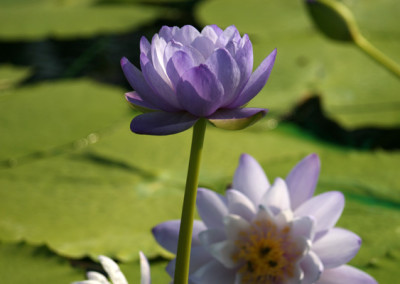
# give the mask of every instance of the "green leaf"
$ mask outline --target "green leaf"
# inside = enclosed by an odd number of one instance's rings
[[[269,116],[279,116],[287,112],[299,101],[316,92],[321,95],[327,114],[348,128],[370,125],[391,127],[397,125],[400,118],[398,110],[400,81],[394,76],[367,56],[353,45],[341,44],[327,39],[314,29],[302,1],[267,1],[257,0],[246,3],[246,13],[243,13],[243,2],[239,0],[231,0],[228,6],[226,1],[207,1],[202,3],[197,11],[197,16],[203,25],[214,24],[224,27],[234,24],[242,34],[247,32],[254,45],[255,67],[275,48],[277,48],[277,58],[267,85],[248,105],[255,107],[264,107],[270,109]],[[377,4],[373,1],[354,1],[353,6],[348,6],[353,10],[361,31],[373,43],[395,61],[400,62],[398,34],[400,34],[400,25],[391,25],[398,17],[395,9],[399,4],[392,1],[384,1],[389,5]],[[375,27],[367,23],[371,17],[377,22],[377,18],[384,19]],[[380,15],[376,14],[372,8],[379,6]]]
[[[43,0],[39,1],[8,1],[0,3],[0,26],[5,28],[0,29],[0,38],[11,40],[33,40],[42,39],[49,36],[60,38],[83,37],[113,32],[126,32],[155,19],[159,14],[159,9],[137,4],[121,5],[94,5],[91,0],[83,1],[56,1]]]
[[[23,243],[14,244],[10,243],[0,243],[0,270],[1,278],[3,283],[23,284],[54,283],[70,283],[74,281],[82,279],[84,272],[77,269],[73,269],[67,260],[54,254],[45,247],[43,246],[33,246]]]

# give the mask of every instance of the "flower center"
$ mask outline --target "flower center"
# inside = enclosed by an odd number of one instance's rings
[[[290,228],[287,224],[284,228],[279,228],[270,220],[258,221],[253,222],[251,229],[240,233],[238,239],[235,243],[239,250],[232,257],[235,262],[242,264],[239,271],[242,277],[242,283],[251,284],[255,283],[271,284],[282,283],[285,278],[290,278],[294,276],[295,269],[295,265],[302,254],[301,250],[291,241]]]

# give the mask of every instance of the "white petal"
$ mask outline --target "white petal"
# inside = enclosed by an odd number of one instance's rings
[[[318,256],[321,260],[324,265],[325,269],[328,269],[336,267],[346,263],[352,259],[355,256],[359,249],[361,244],[361,240],[359,236],[347,230],[339,228],[333,228],[324,236],[315,242],[312,249]]]
[[[210,246],[209,245],[209,250],[213,257],[217,259],[220,262],[226,267],[229,268],[233,268],[237,267],[238,263],[233,260],[232,256],[236,253],[238,252],[238,247],[231,241],[221,241],[223,242],[216,243]]]
[[[263,196],[260,203],[266,207],[270,207],[276,210],[275,212],[283,210],[287,210],[291,208],[290,205],[290,199],[288,191],[286,184],[284,180],[280,178],[277,178],[272,186],[267,191]]]
[[[231,240],[236,240],[241,232],[245,232],[249,230],[251,228],[251,224],[239,215],[233,215],[231,214],[224,217],[224,221],[226,232],[227,238]]]
[[[99,259],[104,269],[107,273],[111,280],[114,284],[128,284],[128,283],[124,275],[121,271],[119,267],[112,259],[105,256],[99,256]]]
[[[140,262],[141,278],[141,284],[149,284],[151,283],[150,266],[147,259],[143,253],[141,251],[139,254],[140,258]]]
[[[304,274],[303,279],[303,283],[315,283],[319,278],[324,268],[322,263],[318,256],[311,251],[300,261],[300,266]]]
[[[203,188],[199,188],[197,194],[196,204],[198,213],[201,218],[206,226],[210,229],[211,228],[221,228],[224,226],[223,221],[223,217],[228,214],[227,202],[225,197],[213,191]]]
[[[291,232],[294,237],[299,236],[303,236],[309,239],[313,239],[314,231],[314,218],[309,216],[305,216],[303,217],[298,217],[294,219],[292,223]]]
[[[240,158],[239,165],[235,173],[232,187],[237,190],[241,192],[245,195],[252,201],[255,206],[259,205],[261,197],[267,190],[271,186],[262,168],[259,164],[254,158],[247,154],[243,154]]]
[[[226,195],[228,202],[228,209],[230,214],[235,214],[240,216],[248,221],[251,221],[254,217],[256,213],[256,209],[253,203],[242,193],[234,189],[231,189],[226,191]]]
[[[91,271],[87,273],[87,276],[89,280],[95,280],[97,284],[98,283],[105,284],[109,284],[109,283],[106,277],[102,274],[94,271]]]
[[[341,214],[343,210],[344,206],[344,197],[342,193],[334,191],[330,191],[316,196],[310,199],[304,203],[294,211],[295,216],[312,216],[315,218],[316,226],[315,232],[317,232],[331,229],[335,225]]]
[[[294,266],[293,276],[291,278],[285,279],[284,283],[287,284],[295,284],[306,283],[308,284],[308,282],[302,281],[304,274],[298,263],[297,262]]]

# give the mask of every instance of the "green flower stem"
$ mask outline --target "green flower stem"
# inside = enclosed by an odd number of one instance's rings
[[[332,9],[338,13],[346,23],[349,32],[355,44],[360,48],[367,54],[395,75],[400,78],[400,66],[379,50],[368,41],[361,33],[351,12],[345,5],[340,2],[331,0],[318,0],[319,2],[324,4]]]
[[[182,212],[178,246],[177,252],[174,284],[188,284],[189,270],[190,256],[192,236],[193,221],[198,183],[201,159],[206,126],[206,119],[200,119],[195,123],[193,130],[192,143],[187,177]]]
[[[353,37],[354,41],[358,47],[359,47],[366,53],[387,69],[390,71],[399,78],[400,78],[400,66],[398,65],[388,57],[371,44],[371,43],[360,34],[357,34],[359,35]]]

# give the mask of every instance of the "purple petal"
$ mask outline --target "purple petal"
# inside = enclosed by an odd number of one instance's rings
[[[137,116],[132,120],[131,124],[131,128],[132,132],[139,134],[158,135],[168,135],[178,133],[184,131],[188,129],[194,125],[198,119],[195,117],[187,113],[179,113],[157,112],[150,112],[148,113],[144,113]]]
[[[273,208],[274,212],[287,210],[290,209],[290,200],[288,190],[286,184],[284,180],[280,178],[277,178],[274,183],[266,192],[261,199],[261,200],[260,204],[266,207],[268,207]]]
[[[323,264],[325,269],[335,268],[336,267],[344,264],[351,260],[357,253],[360,247],[361,243],[361,239],[355,234],[347,230],[342,229],[338,228],[333,228],[324,236],[315,242],[312,249],[318,256],[321,260]]]
[[[209,69],[206,65],[202,64],[190,69],[183,74],[176,90],[181,107],[196,116],[203,117],[207,117],[216,111],[220,106],[222,101],[223,87],[212,72]]]
[[[259,108],[243,108],[239,109],[230,109],[232,110],[225,109],[221,109],[216,111],[216,112],[207,118],[215,127],[230,130],[240,130],[252,125],[263,117],[264,117],[268,110]]]
[[[220,47],[220,49],[215,50],[205,63],[216,76],[217,78],[222,84],[224,88],[224,96],[222,106],[223,107],[231,102],[235,94],[235,91],[238,85],[240,77],[240,72],[239,68],[237,64],[231,55],[224,49]]]
[[[276,49],[267,57],[263,61],[250,77],[248,81],[243,90],[237,98],[228,108],[235,108],[243,105],[250,101],[253,97],[257,95],[265,85],[268,79],[275,61],[276,55]]]
[[[170,59],[177,51],[182,50],[183,46],[182,44],[174,41],[169,41],[171,42],[168,42],[165,48],[163,58],[163,63],[166,68],[168,63]],[[167,78],[168,76],[169,78],[167,69],[165,69],[167,73]]]
[[[262,196],[270,186],[270,184],[262,168],[259,164],[254,158],[247,154],[243,154],[240,158],[239,165],[235,173],[232,187],[237,190],[241,192],[251,200],[256,207],[259,203]]]
[[[339,267],[331,269],[324,270],[320,278],[316,283],[319,284],[341,284],[345,283],[358,284],[377,284],[378,282],[366,273],[360,270],[348,265],[344,265]]]
[[[163,57],[165,48],[167,44],[167,43],[164,38],[160,38],[158,34],[155,34],[152,39],[151,46],[151,65],[160,78],[166,82],[168,81],[168,79],[165,72],[165,67],[163,63]],[[143,52],[141,55],[142,70],[144,73],[144,71],[142,59]]]
[[[154,227],[152,230],[153,235],[156,240],[162,247],[171,252],[176,254],[179,236],[180,220],[172,220],[160,224]],[[194,219],[192,237],[192,246],[200,245],[200,241],[198,236],[201,231],[207,230],[203,222]]]
[[[152,110],[157,110],[157,108],[151,104],[147,102],[143,101],[143,100],[137,92],[129,92],[124,94],[128,102],[135,108],[142,111],[142,112],[146,112]]]
[[[230,268],[234,268],[238,266],[237,262],[232,258],[233,255],[238,252],[238,246],[233,242],[227,241],[223,241],[221,242],[212,244],[208,247],[210,254],[225,266],[225,267]]]
[[[141,252],[139,252],[140,260],[141,282],[139,283],[144,284],[149,284],[151,283],[150,266],[147,259],[143,253]]]
[[[192,59],[186,52],[182,51],[177,51],[172,56],[167,64],[167,70],[168,76],[170,79],[175,89],[183,74],[183,73],[194,66],[194,63]]]
[[[321,261],[317,255],[310,251],[301,261],[300,266],[304,274],[304,278],[302,279],[302,283],[315,283],[319,278],[324,268],[324,267]]]
[[[334,191],[330,191],[316,196],[310,199],[297,208],[294,212],[295,216],[311,216],[315,218],[316,225],[315,226],[315,232],[318,233],[318,232],[328,230],[334,227],[342,212],[344,207],[344,197],[342,193]]]
[[[195,273],[190,276],[190,281],[196,284],[206,283],[209,284],[230,284],[234,283],[235,275],[235,271],[225,268],[222,264],[215,260],[213,260],[197,270]]]
[[[215,44],[218,39],[218,38],[223,31],[223,30],[218,27],[219,26],[213,25],[209,25],[205,27],[204,27],[202,31],[201,30],[201,34],[207,37],[208,38]]]
[[[173,30],[175,29],[167,26],[162,26],[158,34],[160,38],[162,38],[167,42],[171,41],[173,37]]]
[[[320,161],[318,155],[315,154],[311,154],[298,163],[291,171],[288,175],[286,179],[290,195],[291,201],[292,210],[294,210],[307,200],[313,196],[315,190],[319,175],[320,171]]]
[[[229,42],[234,41],[239,41],[240,39],[240,35],[236,27],[232,25],[228,27],[220,34],[216,43],[217,46],[221,47],[225,47]]]
[[[239,67],[240,71],[240,81],[237,88],[235,95],[236,96],[241,92],[245,85],[248,81],[251,75],[253,67],[253,51],[252,44],[247,34],[245,34],[241,40],[240,43],[239,48],[235,55],[235,59]]]
[[[215,48],[213,41],[208,37],[204,36],[199,36],[193,41],[191,45],[201,53],[205,59],[209,57],[211,55]]]
[[[144,97],[146,102],[161,110],[170,111],[175,109],[171,105],[162,98],[155,92],[151,88],[146,81],[141,71],[131,64],[127,58],[123,57],[121,60],[121,66],[125,76],[132,87],[142,97]]]
[[[141,53],[144,53],[149,59],[151,62],[151,45],[147,39],[143,35],[140,40],[140,49]]]
[[[228,209],[230,214],[235,214],[240,216],[248,221],[251,221],[254,217],[256,213],[256,208],[254,204],[241,192],[234,189],[231,189],[226,191],[226,195],[228,202]]]
[[[168,107],[169,111],[177,111],[181,109],[176,96],[172,88],[172,83],[171,85],[169,78],[165,79],[156,71],[154,67],[143,52],[140,56],[141,64],[143,75],[147,82],[148,82],[154,93],[158,94],[158,98]],[[153,103],[153,101],[150,102]]]
[[[174,40],[175,40],[182,43],[184,45],[190,45],[193,41],[194,39],[200,35],[199,31],[197,29],[190,25],[186,25],[184,26],[178,30],[176,32],[174,35]]]
[[[199,188],[197,193],[197,197],[196,201],[197,209],[199,215],[203,221],[207,228],[223,228],[223,217],[228,214],[227,202],[225,197],[213,191],[203,188]]]
[[[222,226],[221,228],[217,229],[211,229],[203,231],[199,234],[199,238],[201,242],[201,243],[204,247],[208,247],[213,244],[219,242],[226,240],[226,235],[225,231]]]
[[[211,261],[213,261],[213,259],[211,255],[208,251],[205,250],[203,246],[192,246],[190,256],[189,273],[191,274],[195,272],[195,271]],[[168,264],[166,268],[167,273],[172,277],[170,278],[174,278],[174,274],[176,265],[176,258],[171,261]]]

